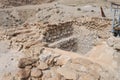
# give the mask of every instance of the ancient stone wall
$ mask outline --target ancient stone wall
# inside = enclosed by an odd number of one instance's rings
[[[51,43],[59,40],[60,39],[68,37],[72,35],[73,33],[73,31],[72,22],[65,22],[67,23],[63,23],[56,25],[47,25],[46,30],[47,31],[44,31],[43,35],[45,36],[44,39],[44,41]]]
[[[74,35],[73,37],[73,32],[74,30],[73,29],[72,22],[64,22],[66,23],[61,23],[57,25],[47,25],[47,27],[45,27],[45,29],[42,34],[43,34],[43,42],[47,42],[49,45],[47,46],[51,47],[56,48],[54,47],[59,48],[65,50],[72,51],[76,51],[77,47],[77,41],[76,43],[77,39]]]
[[[47,47],[56,48],[57,48],[69,51],[76,51],[77,49],[77,39],[73,34],[73,29],[72,22],[63,22],[65,23],[53,24],[42,24],[38,23],[32,24],[25,24],[23,27],[13,28],[3,31],[2,32],[0,38],[1,36],[1,41],[2,39],[6,40],[10,40],[11,44],[11,48],[17,49],[16,48],[19,50],[24,50],[28,49],[33,46],[38,44],[45,43]],[[4,37],[3,35],[4,33]]]

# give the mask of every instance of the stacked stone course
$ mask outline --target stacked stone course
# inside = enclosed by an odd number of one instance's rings
[[[23,50],[21,49],[25,50],[26,48],[30,48],[31,46],[39,44],[44,43],[48,46],[47,47],[57,48],[69,51],[76,51],[77,49],[77,39],[73,34],[74,31],[73,26],[73,22],[63,22],[65,23],[53,24],[47,24],[37,23],[27,24],[27,23],[22,26],[24,27],[12,28],[7,30],[2,33],[5,35],[4,40],[9,39],[11,43],[11,47],[13,48],[17,48],[19,50]]]
[[[73,37],[73,32],[74,30],[72,24],[74,22],[66,22],[64,23],[59,23],[58,25],[54,24],[56,25],[47,25],[47,27],[45,27],[45,29],[42,34],[43,34],[43,42],[47,42],[49,45],[48,44],[49,47],[58,48],[69,51],[76,51],[77,49],[77,42],[76,41],[77,39],[74,35]]]

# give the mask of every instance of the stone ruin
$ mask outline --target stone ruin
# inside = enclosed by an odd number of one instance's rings
[[[64,22],[66,23],[61,23],[57,25],[47,25],[47,28],[46,26],[42,33],[43,35],[43,42],[47,42],[48,43],[48,47],[57,48],[69,51],[76,51],[77,49],[77,39],[74,35],[73,37],[73,32],[74,30],[72,24],[72,22]]]
[[[1,32],[3,32],[1,36],[1,39],[8,40],[10,40],[11,45],[11,49],[12,48],[19,50],[24,50],[28,49],[32,46],[37,44],[44,43],[47,47],[52,48],[57,48],[68,51],[76,52],[77,50],[77,39],[73,34],[74,29],[73,28],[73,22],[64,22],[66,23],[53,24],[45,25],[37,23],[33,24],[24,24],[24,27],[19,27],[16,29],[17,28],[10,29],[3,31]],[[3,35],[5,36],[2,36]]]
[[[79,45],[78,38],[80,42],[81,40],[79,39],[83,38],[82,43],[86,43],[82,45],[88,46],[92,45],[90,43],[90,45],[83,41],[88,39],[85,37],[93,37],[93,35],[89,36],[90,32],[88,32],[86,31],[90,31],[86,29],[88,28],[84,29],[85,27],[84,26],[88,27],[89,26],[94,25],[94,20],[91,25],[85,26],[87,25],[86,24],[80,25],[80,27],[77,26],[77,27],[74,25],[79,25],[77,21],[77,23],[72,21],[55,24],[37,23],[33,23],[29,24],[27,23],[20,27],[8,29],[5,30],[0,32],[0,40],[8,40],[10,43],[10,48],[12,48],[22,52],[25,53],[25,57],[20,59],[18,64],[19,70],[15,77],[13,78],[16,80],[116,80],[115,74],[112,74],[115,72],[110,70],[98,63],[94,61],[93,60],[79,54],[74,53],[75,51],[76,53],[79,48],[79,46],[82,46],[84,49],[85,47],[80,44]],[[82,30],[88,34],[79,34],[80,30]],[[97,29],[100,31],[101,29],[98,28],[101,26],[98,22],[99,25]],[[109,24],[109,22],[107,23],[105,21],[105,26],[106,28],[106,24]],[[90,30],[96,30],[92,28],[91,28]],[[78,33],[77,35],[75,31],[79,32]],[[90,21],[86,22],[89,23],[89,22]],[[90,41],[93,42],[93,41],[94,40]],[[83,23],[85,22],[84,20]]]
[[[32,46],[38,44],[44,43],[47,47],[52,48],[58,48],[63,50],[75,52],[79,53],[83,53],[84,54],[88,52],[92,48],[94,44],[93,44],[96,40],[97,38],[101,38],[105,39],[109,38],[109,33],[108,29],[109,31],[110,20],[98,18],[81,18],[80,20],[76,21],[71,21],[60,23],[55,24],[45,23],[26,23],[21,27],[15,27],[3,30],[1,28],[0,36],[0,40],[9,40],[10,42],[11,48],[13,48],[19,50],[26,50],[26,48],[28,49]],[[106,33],[106,29],[108,32],[108,33]],[[94,29],[93,27],[94,25]]]
[[[111,74],[109,71],[100,65],[96,63],[91,61],[91,60],[77,54],[61,50],[57,49],[43,48],[41,48],[37,58],[30,57],[26,58],[21,58],[21,59],[18,66],[20,69],[17,75],[16,76],[15,80],[115,80],[114,75],[112,75]],[[107,76],[104,74],[110,75],[111,75],[111,76]]]

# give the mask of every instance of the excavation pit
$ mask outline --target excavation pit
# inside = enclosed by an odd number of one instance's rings
[[[25,24],[21,27],[13,28],[6,30],[2,30],[1,39],[6,40],[10,40],[11,44],[11,48],[17,48],[18,50],[22,50],[27,49],[35,45],[36,45],[40,44],[45,43],[46,46],[50,48],[56,48],[61,49],[66,51],[70,51],[82,54],[86,54],[89,51],[94,47],[96,41],[100,39],[108,39],[110,35],[110,31],[109,33],[110,27],[110,20],[106,19],[98,18],[83,18],[85,17],[81,18],[77,21],[70,21],[56,24],[52,24],[48,23],[49,24],[39,23],[33,23],[31,24],[27,23]],[[4,37],[3,35],[4,33]]]

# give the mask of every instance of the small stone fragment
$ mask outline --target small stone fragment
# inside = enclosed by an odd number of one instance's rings
[[[20,80],[27,80],[29,78],[30,74],[30,69],[20,69],[18,72],[18,76]]]
[[[43,70],[48,68],[48,65],[45,63],[41,61],[39,65],[38,64],[37,68]]]
[[[19,68],[25,68],[27,66],[37,62],[37,59],[25,58],[21,58],[18,65]]]
[[[42,74],[41,70],[37,69],[38,68],[33,68],[31,71],[31,76],[37,78],[41,77],[42,75]]]

